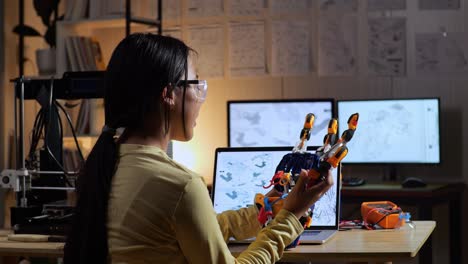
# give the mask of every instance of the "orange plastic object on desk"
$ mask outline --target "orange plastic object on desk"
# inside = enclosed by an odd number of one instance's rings
[[[395,204],[389,201],[377,201],[375,202],[366,202],[362,203],[361,208],[361,213],[364,223],[370,226],[374,226],[377,225],[385,229],[389,229],[398,228],[405,224],[405,219],[406,218],[402,217],[403,211]]]

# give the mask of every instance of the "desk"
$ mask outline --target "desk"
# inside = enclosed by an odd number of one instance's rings
[[[359,230],[341,231],[325,244],[321,245],[301,245],[285,252],[281,261],[295,261],[299,262],[312,260],[317,261],[323,260],[330,261],[375,261],[384,262],[415,257],[421,247],[433,231],[436,225],[435,221],[415,221],[416,228],[412,229],[405,225],[402,229],[390,230]],[[62,243],[40,242],[18,242],[8,241],[6,237],[0,237],[0,256],[30,256],[53,257],[62,257],[64,244]],[[228,245],[234,256],[238,255],[249,245]]]
[[[8,241],[6,237],[0,237],[0,256],[13,256],[36,257],[47,257],[56,258],[63,257],[63,253],[64,243],[48,242],[22,242]]]
[[[414,221],[416,228],[412,229],[406,225],[400,229],[390,230],[365,230],[361,229],[357,230],[340,231],[330,240],[322,245],[300,245],[293,249],[284,252],[281,261],[288,262],[329,261],[360,262],[364,261],[383,262],[388,262],[415,257],[436,226],[435,221]],[[247,248],[247,245],[228,245],[234,256],[238,256],[241,252]]]
[[[448,203],[449,207],[450,249],[450,263],[461,263],[461,254],[462,250],[461,237],[461,206],[462,196],[465,185],[461,183],[453,183],[449,184],[430,184],[423,188],[402,188],[400,184],[367,184],[355,187],[342,187],[342,203],[361,203],[365,201],[371,201],[386,200],[391,201],[399,205],[411,205],[418,207],[418,216],[417,220],[432,220],[432,209],[435,204],[442,203]],[[421,251],[420,258],[420,263],[428,264],[432,263],[432,242],[430,238]]]

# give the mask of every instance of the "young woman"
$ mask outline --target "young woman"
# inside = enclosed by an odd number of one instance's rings
[[[170,140],[189,141],[193,136],[196,120],[207,93],[207,82],[198,80],[191,59],[194,52],[181,41],[173,38],[148,34],[133,34],[121,41],[113,53],[106,72],[105,114],[106,124],[84,167],[77,184],[78,196],[74,222],[65,247],[65,263],[168,263],[273,263],[279,260],[285,247],[293,241],[303,230],[298,218],[332,186],[331,178],[309,189],[304,188],[307,182],[306,172],[301,173],[300,180],[285,201],[284,207],[267,227],[262,229],[257,221],[257,208],[252,207],[215,215],[203,178],[169,158],[164,151]],[[257,240],[236,259],[230,253],[225,241],[232,236],[240,239],[257,235]],[[124,132],[116,140],[115,133],[117,128],[124,128]]]

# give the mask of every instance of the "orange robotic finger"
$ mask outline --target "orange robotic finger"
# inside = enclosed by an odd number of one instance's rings
[[[311,131],[312,128],[315,120],[315,115],[311,113],[306,114],[305,122],[303,128],[300,133],[300,140],[295,147],[294,146],[293,152],[298,151],[305,151],[306,147],[306,142],[310,139]]]
[[[308,113],[306,116],[305,122],[304,124],[304,128],[309,129],[309,130],[312,129],[315,119],[315,115],[311,113]]]
[[[359,116],[358,112],[350,116],[348,120],[348,129],[343,132],[339,141],[342,142],[349,142],[352,138],[357,127]]]
[[[336,118],[332,118],[329,123],[327,132],[331,134],[337,134],[338,128],[338,120]]]
[[[306,117],[303,129],[301,130],[300,137],[301,140],[309,140],[310,138],[310,132],[313,126],[315,119],[315,115],[311,113],[308,113]]]
[[[344,147],[339,148],[335,153],[326,160],[332,167],[336,168],[341,160],[346,156],[348,152],[348,148],[346,146],[342,146]]]
[[[359,113],[355,113],[351,115],[348,120],[348,129],[350,129],[355,130],[357,126],[359,118]]]
[[[329,121],[327,135],[325,135],[324,140],[324,145],[331,145],[335,144],[338,127],[338,123],[337,119],[333,118]]]

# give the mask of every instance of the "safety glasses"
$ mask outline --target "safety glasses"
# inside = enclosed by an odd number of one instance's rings
[[[180,80],[177,84],[177,86],[186,87],[190,87],[195,89],[195,91],[197,98],[200,102],[204,102],[206,100],[207,90],[208,89],[206,80]]]

